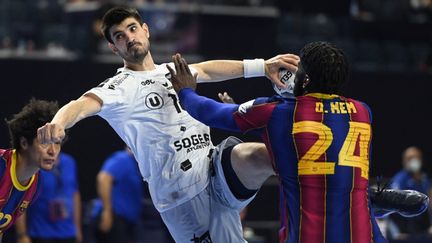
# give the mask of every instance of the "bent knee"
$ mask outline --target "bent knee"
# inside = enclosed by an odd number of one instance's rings
[[[232,151],[232,158],[239,160],[244,165],[252,168],[257,170],[262,173],[273,175],[274,172],[270,157],[267,150],[265,145],[261,143],[242,143],[235,146]]]

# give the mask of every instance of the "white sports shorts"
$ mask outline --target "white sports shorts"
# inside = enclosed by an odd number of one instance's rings
[[[210,182],[207,188],[190,200],[176,207],[161,213],[162,218],[175,241],[178,243],[238,243],[247,242],[243,237],[243,232],[239,212],[253,200],[254,196],[246,200],[238,200],[232,193],[227,184],[222,167],[221,160],[223,149],[243,142],[235,137],[229,137],[215,147],[212,156],[213,166],[210,166],[210,171],[202,173],[211,173]]]

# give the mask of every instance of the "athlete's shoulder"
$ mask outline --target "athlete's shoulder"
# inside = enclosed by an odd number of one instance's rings
[[[238,106],[238,112],[244,114],[251,110],[253,109],[251,108],[265,107],[269,107],[274,108],[281,105],[288,104],[295,104],[295,98],[289,98],[283,97],[279,95],[274,95],[276,96],[268,97],[260,97],[249,101],[242,104]]]
[[[108,78],[99,84],[97,87],[100,88],[104,87],[113,90],[115,90],[117,86],[119,86],[123,84],[125,80],[130,79],[134,79],[135,77],[135,73],[127,69],[121,68],[119,68],[114,76]]]
[[[61,152],[59,156],[59,161],[60,159],[61,163],[66,164],[70,166],[75,166],[76,162],[73,156],[69,154],[62,152]]]
[[[106,159],[106,164],[113,164],[118,163],[125,160],[130,158],[130,156],[125,150],[121,150],[113,153]]]
[[[354,104],[356,108],[357,112],[362,112],[367,113],[369,117],[369,119],[372,123],[372,111],[369,105],[362,101],[351,98],[343,97],[341,97],[341,99],[346,101],[346,102]]]
[[[363,101],[362,101],[355,99],[347,97],[341,97],[341,99],[346,100],[348,102],[352,102],[356,104],[357,105],[359,105],[370,111],[371,110],[368,104]]]

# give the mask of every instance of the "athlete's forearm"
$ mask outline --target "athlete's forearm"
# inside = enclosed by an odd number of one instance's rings
[[[187,110],[190,115],[201,122],[211,127],[219,128],[236,132],[240,132],[232,114],[238,110],[238,105],[234,104],[228,104],[220,103],[208,98],[201,96],[197,95],[193,90],[189,88],[184,88],[179,93],[179,98],[183,108]]]
[[[74,100],[70,102],[61,108],[57,113],[51,122],[52,123],[58,124],[62,126],[66,129],[71,127],[75,124],[81,120],[85,118],[93,115],[100,111],[101,107],[101,103],[93,97],[87,96],[81,96],[78,100]]]
[[[197,78],[198,82],[214,82],[221,81],[243,77],[244,73],[243,66],[243,61],[227,60],[215,60],[211,61],[207,61],[190,65],[197,70],[198,74]]]

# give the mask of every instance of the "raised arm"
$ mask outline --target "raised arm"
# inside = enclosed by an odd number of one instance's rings
[[[38,129],[37,134],[38,138],[41,143],[56,143],[60,142],[64,139],[65,135],[65,129],[69,128],[81,120],[85,118],[93,115],[97,113],[101,110],[102,105],[102,101],[95,95],[89,93],[82,96],[78,99],[70,102],[61,108],[56,114],[51,122],[46,124]]]
[[[190,115],[201,122],[209,126],[226,130],[237,132],[241,132],[236,122],[233,114],[237,111],[239,106],[236,104],[230,104],[217,102],[211,99],[196,94],[194,90],[190,88],[183,88],[179,93],[179,98],[182,105],[185,110],[187,110]]]
[[[243,77],[247,78],[252,77],[260,77],[265,76],[272,81],[276,85],[281,88],[285,88],[285,86],[279,79],[279,69],[287,69],[293,72],[296,72],[299,61],[299,57],[292,54],[282,54],[267,60],[261,59],[245,60],[241,61],[229,60],[219,60],[207,61],[190,65],[196,70],[198,74],[197,78],[198,82],[214,82],[221,81]],[[179,54],[175,55],[179,57]]]

